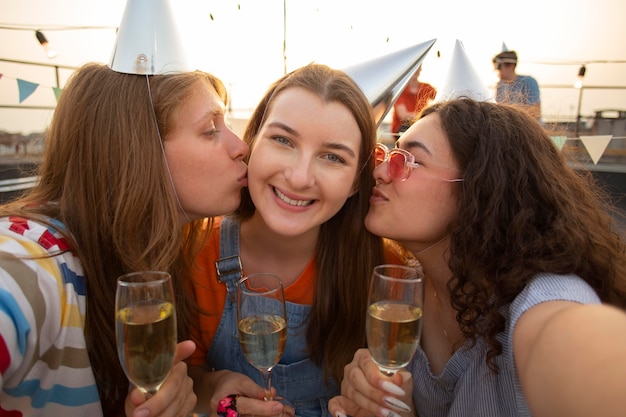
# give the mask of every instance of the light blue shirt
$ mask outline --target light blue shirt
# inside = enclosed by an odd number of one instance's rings
[[[541,302],[557,300],[564,300],[587,304],[599,304],[600,300],[593,289],[579,277],[574,275],[558,275],[545,273],[537,275],[525,289],[520,293],[509,307],[506,319],[506,330],[498,337],[503,346],[503,353],[494,359],[499,368],[499,374],[492,373],[486,362],[487,347],[481,338],[472,348],[464,347],[455,352],[440,375],[432,375],[428,360],[420,347],[408,368],[413,375],[414,387],[413,396],[417,414],[421,417],[462,417],[470,416],[493,417],[514,417],[531,416],[527,402],[522,391],[513,356],[513,332],[517,321],[524,312]]]
[[[524,75],[519,75],[512,82],[501,81],[497,82],[496,103],[517,104],[530,106],[540,102],[540,94],[538,84],[536,80],[533,77]]]

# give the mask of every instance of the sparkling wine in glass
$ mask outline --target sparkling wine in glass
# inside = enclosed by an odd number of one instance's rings
[[[116,333],[118,356],[124,371],[130,382],[136,386],[149,398],[157,392],[167,376],[173,363],[177,342],[176,318],[173,293],[170,273],[157,271],[144,271],[127,274],[118,278],[116,294]]]
[[[416,351],[420,340],[421,333],[424,295],[423,290],[423,273],[420,267],[412,267],[401,265],[379,265],[374,268],[370,285],[366,328],[368,349],[373,359],[383,374],[391,376],[409,363]]]
[[[285,347],[287,336],[286,312],[283,287],[280,278],[271,274],[260,273],[248,275],[240,279],[237,286],[237,312],[238,332],[241,348],[248,361],[262,373],[266,391],[265,400],[272,400],[271,387],[271,370],[279,361]]]

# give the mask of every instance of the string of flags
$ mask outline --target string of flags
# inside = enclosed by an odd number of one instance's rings
[[[18,91],[19,97],[19,103],[21,104],[33,94],[39,87],[48,88],[53,92],[56,101],[58,102],[62,89],[58,87],[54,86],[47,86],[36,83],[22,79],[18,78],[14,78],[8,77],[1,73],[0,74],[0,80],[7,79],[13,80],[17,82]]]
[[[605,153],[609,145],[612,140],[617,140],[618,144],[621,141],[619,149],[614,149],[621,154],[626,156],[626,136],[602,135],[582,135],[578,138],[570,138],[566,136],[551,136],[551,138],[559,150],[561,150],[568,139],[578,139],[581,141],[595,166]]]
[[[572,138],[565,136],[550,136],[559,150],[561,150],[567,140],[576,139],[580,139],[589,155],[595,165],[606,151],[611,141],[615,139],[623,141],[624,154],[626,151],[626,137],[619,137],[611,135],[590,135],[588,136],[582,135],[578,138]],[[8,77],[0,72],[0,80],[14,80],[17,84],[20,104],[27,100],[39,87],[51,89],[57,102],[63,89],[55,86],[47,86],[22,79]]]

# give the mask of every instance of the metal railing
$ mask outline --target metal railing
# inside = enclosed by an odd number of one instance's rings
[[[31,176],[27,177],[22,177],[0,180],[0,193],[4,193],[23,190],[31,188],[37,184],[39,180],[39,176]]]

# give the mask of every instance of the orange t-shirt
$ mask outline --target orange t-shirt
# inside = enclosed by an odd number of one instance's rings
[[[196,301],[203,311],[199,318],[201,333],[200,340],[195,340],[197,348],[188,361],[190,365],[203,365],[206,361],[207,354],[220,322],[227,295],[226,285],[218,281],[215,263],[220,257],[219,252],[221,219],[215,219],[212,233],[199,254],[196,260],[197,265],[193,272]],[[297,304],[312,305],[315,288],[316,266],[314,255],[300,276],[290,285],[284,289],[286,300]],[[386,244],[386,261],[390,263],[402,263],[405,258],[400,248],[394,245]]]
[[[196,300],[199,306],[204,310],[199,318],[201,333],[201,340],[196,340],[197,349],[188,361],[192,365],[201,365],[205,363],[207,354],[220,322],[227,295],[227,289],[225,284],[219,282],[215,263],[220,257],[220,219],[215,219],[212,233],[199,254],[196,261],[197,267],[193,272]],[[301,304],[310,305],[313,301],[313,290],[315,283],[315,257],[309,262],[302,274],[290,285],[284,289],[286,301]]]

